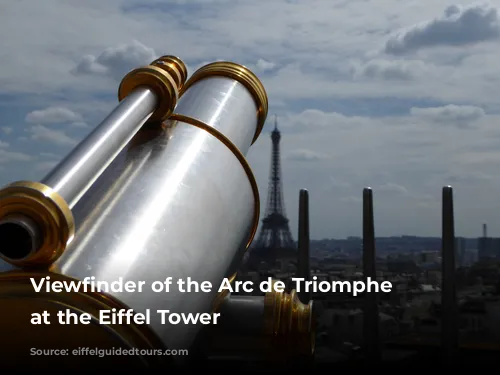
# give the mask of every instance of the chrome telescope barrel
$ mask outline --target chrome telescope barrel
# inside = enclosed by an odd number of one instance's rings
[[[119,105],[58,165],[40,182],[21,181],[11,184],[0,190],[0,236],[2,243],[0,250],[0,257],[12,264],[22,266],[47,266],[59,257],[73,238],[75,233],[75,220],[72,210],[77,203],[143,125],[146,121],[165,120],[173,111],[177,103],[179,92],[186,80],[187,72],[185,64],[178,58],[171,56],[164,56],[147,66],[133,70],[123,78],[118,91]]]
[[[102,309],[132,309],[137,313],[151,312],[149,324],[93,325],[107,340],[134,347],[184,350],[191,347],[204,324],[165,324],[156,310],[165,310],[179,314],[214,313],[222,296],[218,290],[223,279],[230,273],[235,260],[241,258],[251,242],[258,226],[260,202],[256,181],[244,156],[262,129],[267,115],[267,96],[262,85],[255,75],[243,66],[227,62],[218,62],[201,68],[184,84],[176,110],[163,125],[143,127],[74,207],[73,211],[78,230],[73,241],[48,271],[14,272],[0,274],[0,295],[25,318],[30,300],[29,311],[46,310],[46,301],[97,316]],[[29,277],[40,279],[49,274],[52,280],[83,280],[90,277],[111,283],[120,279],[129,282],[146,282],[142,292],[72,293],[34,293]],[[196,291],[182,292],[175,285],[176,280],[189,278],[200,283],[208,281],[212,286],[211,292]],[[175,281],[168,292],[153,292],[150,287],[155,281],[163,282],[169,276]],[[65,327],[66,331],[77,343],[80,332],[71,333],[73,325]],[[39,326],[27,333],[42,336],[43,327]],[[17,321],[8,322],[12,330]],[[47,335],[54,328],[45,327]],[[146,361],[160,359],[147,356]],[[175,356],[181,362],[185,356]]]
[[[221,320],[219,324],[207,327],[208,333],[203,350],[205,355],[210,358],[231,358],[272,363],[292,363],[300,358],[305,360],[312,359],[315,351],[315,318],[312,301],[306,304],[301,303],[295,291],[287,292],[279,292],[274,290],[262,296],[226,295],[220,306]]]

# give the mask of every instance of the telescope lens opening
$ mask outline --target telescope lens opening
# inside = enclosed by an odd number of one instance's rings
[[[21,260],[27,257],[36,251],[38,246],[38,240],[37,235],[38,231],[35,224],[31,220],[24,218],[10,218],[0,222],[0,254],[8,259],[17,260]]]

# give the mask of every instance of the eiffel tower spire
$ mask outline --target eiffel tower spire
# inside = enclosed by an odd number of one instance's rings
[[[280,156],[280,146],[281,134],[278,128],[278,120],[275,114],[274,121],[274,129],[271,133],[272,145],[271,164],[266,211],[259,236],[254,244],[252,252],[255,257],[268,259],[277,257],[285,250],[292,250],[296,248],[292,235],[289,228],[289,221],[286,216],[283,195],[283,189]]]

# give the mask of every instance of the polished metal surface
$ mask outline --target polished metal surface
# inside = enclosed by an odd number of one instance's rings
[[[307,305],[300,302],[294,289],[290,293],[271,291],[262,296],[247,296],[227,295],[220,306],[221,319],[219,324],[207,327],[209,339],[203,345],[206,355],[211,358],[220,356],[239,357],[244,357],[249,360],[262,359],[269,359],[282,362],[309,360],[313,358],[315,349],[315,319],[312,300]]]
[[[257,114],[258,108],[252,95],[244,85],[237,81],[226,77],[213,76],[205,78],[193,84],[179,99],[175,112],[198,120],[218,130],[225,136],[246,156],[254,138],[257,127]],[[228,272],[225,276],[230,277],[238,271],[247,249],[242,248],[234,258]]]
[[[244,85],[236,81],[226,77],[209,77],[197,82],[187,91],[181,97],[175,110],[175,113],[183,114],[201,121],[215,128],[225,135],[245,156],[251,144],[257,128],[257,106],[253,97]]]
[[[266,319],[266,309],[264,296],[247,296],[227,295],[220,307],[221,318],[219,324],[206,327],[207,337],[206,341],[202,346],[204,355],[209,358],[216,358],[220,357],[250,360],[260,360],[272,358],[278,348],[273,345],[273,336],[271,332],[273,328]]]
[[[175,118],[164,121],[172,113],[185,77],[179,72],[177,82],[156,66],[141,68],[124,79],[119,89],[121,104],[41,182],[9,185],[9,203],[27,191],[32,191],[24,211],[31,213],[34,206],[43,208],[34,225],[21,218],[6,215],[0,231],[10,229],[13,223],[24,230],[23,238],[32,240],[25,252],[34,252],[38,225],[50,221],[43,235],[48,252],[35,269],[23,264],[24,270],[0,261],[0,305],[9,311],[8,332],[19,334],[21,346],[30,345],[42,336],[39,347],[50,343],[44,338],[52,331],[56,345],[69,337],[85,347],[97,347],[116,344],[140,349],[192,349],[202,327],[219,322],[220,314],[217,309],[224,294],[218,289],[237,259],[240,259],[254,236],[258,224],[260,203],[257,185],[245,157],[252,140],[256,139],[267,114],[267,95],[259,80],[236,64],[226,63],[219,65],[211,64],[208,70],[191,82]],[[30,326],[31,311],[47,312],[52,316],[65,309],[89,317],[95,324],[104,309],[119,313],[123,310],[147,316],[146,321],[110,322],[90,325],[59,322],[37,331]],[[272,309],[260,303],[255,309],[261,318],[267,310],[267,320],[279,325],[280,321]],[[49,290],[47,283],[82,283],[80,290]],[[114,290],[115,282],[140,285],[138,291]],[[112,289],[88,291],[87,285],[105,281]],[[283,306],[295,309],[290,297],[276,296]],[[168,356],[170,360],[183,362],[187,359],[185,354]],[[201,321],[199,314],[211,316],[216,322]],[[38,290],[32,286],[34,280],[46,283]],[[88,332],[94,345],[85,344],[84,337]],[[143,89],[147,80],[156,90]],[[159,126],[142,127],[147,120]],[[156,361],[147,359],[144,364],[154,366]],[[179,321],[168,321],[175,312]],[[232,76],[237,82],[219,75]],[[56,253],[52,242],[59,245]],[[159,107],[164,109],[155,117]]]
[[[52,264],[38,269],[17,270],[14,266],[0,263],[1,271],[17,271],[1,273],[0,290],[4,302],[14,298],[25,315],[29,304],[37,308],[47,303],[54,303],[97,318],[102,310],[130,308],[137,314],[143,313],[151,319],[145,324],[100,324],[103,333],[109,331],[123,343],[146,348],[190,349],[200,331],[208,322],[200,321],[198,314],[219,318],[216,301],[221,295],[219,287],[236,259],[240,259],[255,233],[259,217],[259,197],[256,183],[245,157],[262,116],[264,105],[257,105],[255,97],[245,92],[246,85],[224,78],[215,78],[217,66],[211,66],[210,77],[203,77],[189,88],[176,117],[152,127],[141,127],[155,109],[155,94],[147,90],[128,94],[118,108],[46,178],[36,192],[53,191],[56,199],[67,200],[72,220],[71,228],[76,228],[67,246]],[[55,281],[77,280],[113,283],[119,281],[134,282],[143,288],[139,291],[104,289],[102,293],[34,291],[30,279],[41,279],[46,276]],[[220,67],[222,74],[232,74],[234,66],[226,64]],[[168,314],[182,315],[180,322],[168,322]],[[210,285],[208,290],[198,289],[201,283]],[[196,91],[203,91],[205,106]],[[161,314],[159,310],[167,311],[167,322]],[[175,360],[184,361],[187,356],[176,356]]]
[[[104,120],[58,165],[41,181],[60,194],[72,209],[81,197],[103,172],[154,112],[158,103],[156,95],[153,91],[147,88],[139,88],[121,101],[121,102],[108,117]]]
[[[254,196],[249,180],[240,162],[224,144],[204,130],[182,123],[171,124],[175,129],[164,129],[162,135],[153,130],[144,130],[138,133],[129,147],[101,177],[92,189],[73,209],[80,230],[66,252],[55,265],[59,272],[80,279],[94,275],[97,280],[114,281],[121,277],[128,281],[145,281],[147,288],[141,293],[111,293],[118,299],[138,312],[146,310],[167,310],[178,313],[195,313],[210,312],[212,302],[235,254],[245,248],[253,224]],[[159,315],[152,314],[151,327],[168,348],[177,349],[188,348],[201,326],[193,324],[162,324]],[[199,282],[210,281],[214,287],[210,293],[199,292],[181,293],[176,287],[175,280],[190,278]],[[149,288],[154,281],[163,281],[170,276],[175,281],[170,292],[155,293]],[[124,176],[126,171],[128,175],[120,184],[114,197],[107,194],[116,180]],[[100,201],[107,195],[110,200],[104,204]]]
[[[230,333],[236,336],[256,336],[261,337],[265,334],[264,329],[264,312],[265,306],[264,301],[264,297],[260,296],[248,296],[228,295],[220,306],[221,320],[217,327],[221,332]]]

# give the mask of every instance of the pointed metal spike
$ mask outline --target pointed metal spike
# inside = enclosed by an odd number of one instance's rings
[[[363,249],[365,246],[370,249],[373,253],[375,248],[374,229],[374,224],[373,201],[373,194],[371,188],[364,188],[363,191]]]
[[[456,281],[455,270],[456,266],[455,259],[455,241],[454,218],[453,195],[453,190],[451,186],[444,186],[442,192],[442,289],[441,297],[442,301],[442,341],[443,359],[447,365],[455,365],[458,357],[459,345],[458,308],[455,283]]]
[[[379,319],[378,296],[376,292],[365,293],[365,307],[363,317],[363,335],[364,347],[366,355],[366,359],[373,364],[379,363],[381,356],[381,352],[379,332]],[[376,281],[376,263],[375,240],[374,219],[373,200],[373,196],[371,188],[365,188],[363,191],[363,272],[365,280],[369,278]]]
[[[309,221],[309,195],[307,189],[301,189],[299,196],[299,213],[298,236],[298,258],[297,277],[304,278],[306,282],[311,280],[310,269],[310,244]],[[302,291],[298,293],[300,299],[302,303],[308,303],[312,298],[311,292],[305,292],[303,286]]]

